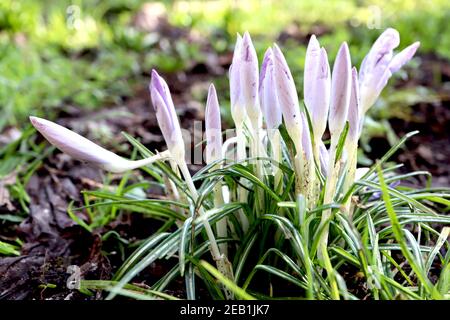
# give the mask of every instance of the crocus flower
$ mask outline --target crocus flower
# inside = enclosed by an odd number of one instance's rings
[[[363,168],[359,168],[356,170],[355,177],[355,181],[361,180],[361,178],[371,169],[367,167],[361,167]]]
[[[235,46],[232,63],[230,66],[229,72],[230,94],[231,112],[233,120],[236,126],[241,126],[246,116],[245,106],[242,100],[241,79],[240,80],[241,74],[240,72],[241,68],[241,58],[242,38],[238,33],[237,40]]]
[[[314,95],[312,94],[313,90],[313,85],[316,79],[316,75],[319,63],[321,47],[315,35],[312,35],[310,39],[307,47],[305,59],[304,74],[304,95],[305,103],[310,102],[314,99]]]
[[[287,130],[297,149],[297,152],[301,150],[302,128],[302,122],[300,114],[298,98],[296,89],[293,78],[284,56],[279,47],[275,44],[273,48],[274,64],[274,74],[278,101],[281,109]]]
[[[158,160],[162,159],[161,154],[145,159],[133,161],[123,158],[112,152],[107,150],[78,134],[62,126],[48,120],[32,116],[31,115],[30,120],[33,126],[53,145],[63,152],[78,160],[90,163],[97,167],[111,172],[118,173],[144,166]]]
[[[335,60],[332,74],[331,97],[331,102],[329,116],[328,120],[331,136],[339,136],[345,125],[347,118],[351,89],[351,64],[350,55],[347,43],[344,42],[340,47]]]
[[[216,90],[212,83],[209,88],[205,116],[205,124],[206,146],[206,163],[210,163],[215,161],[221,158],[222,150],[222,143],[221,124],[220,109],[218,100]]]
[[[354,66],[352,70],[351,94],[350,97],[348,115],[349,129],[347,137],[348,141],[354,143],[359,139],[360,119],[360,104],[359,91],[358,72]]]
[[[260,116],[258,88],[259,81],[258,60],[256,52],[251,39],[249,33],[245,31],[242,41],[242,46],[240,52],[240,88],[243,102],[246,108],[248,116],[252,121],[252,123],[258,123]]]
[[[309,43],[306,55],[304,77],[304,93],[305,105],[308,109],[313,127],[313,132],[316,139],[320,139],[322,137],[325,130],[329,110],[331,81],[330,69],[327,54],[325,48],[320,48],[319,44],[314,36],[312,36]]]
[[[411,59],[420,45],[420,43],[416,42],[409,46],[399,53],[394,56],[393,51],[400,43],[400,37],[398,31],[389,27],[383,32],[375,42],[361,64],[359,80],[362,109],[364,113],[373,105],[393,73],[397,71]]]
[[[280,109],[277,96],[274,76],[274,72],[273,53],[270,47],[265,53],[261,69],[259,88],[259,92],[261,108],[266,122],[267,130],[276,130],[280,125],[282,121],[281,109]]]
[[[392,74],[396,72],[413,57],[420,45],[420,42],[414,42],[414,43],[410,45],[394,56],[389,64],[389,70]]]
[[[155,70],[152,70],[152,75],[149,89],[154,110],[155,110],[157,119],[159,126],[168,148],[174,159],[175,160],[184,160],[184,141],[182,137],[181,130],[169,89],[163,78],[159,76]]]

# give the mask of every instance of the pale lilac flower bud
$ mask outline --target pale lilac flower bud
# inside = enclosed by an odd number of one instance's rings
[[[107,150],[78,134],[62,126],[48,120],[31,116],[30,120],[33,126],[53,145],[63,152],[78,160],[90,163],[99,168],[112,172],[118,173],[137,168],[151,163],[162,158],[158,156],[135,161],[131,161],[123,158],[110,151]]]
[[[307,53],[307,58],[305,62],[304,85],[304,89],[305,105],[309,112],[312,122],[314,135],[317,140],[321,138],[326,128],[330,102],[331,79],[330,70],[326,50],[322,47],[317,53],[315,43],[310,41],[309,50],[309,58]]]
[[[257,54],[250,37],[249,33],[245,32],[242,42],[240,64],[240,80],[242,99],[247,111],[247,113],[250,119],[258,120],[260,116],[258,93],[259,75]]]
[[[412,58],[416,52],[420,45],[420,42],[415,42],[401,51],[401,52],[395,55],[389,64],[389,69],[392,74],[396,72],[405,64],[412,59]]]
[[[220,108],[215,87],[212,83],[209,88],[205,116],[205,124],[206,146],[206,163],[208,164],[213,162],[221,158],[222,148],[221,120],[220,112]]]
[[[267,130],[273,130],[277,129],[280,125],[282,121],[281,111],[278,102],[274,76],[274,72],[273,53],[271,47],[266,51],[262,65],[261,70],[259,89],[260,100],[261,108],[263,112],[267,126]]]
[[[288,133],[296,146],[298,152],[301,145],[302,127],[302,122],[300,114],[298,97],[295,85],[291,73],[284,56],[278,46],[275,44],[273,48],[274,62],[274,74],[278,100],[283,116]]]
[[[345,125],[347,118],[351,89],[351,63],[349,50],[346,42],[344,42],[340,47],[334,63],[332,75],[331,98],[331,102],[329,116],[328,120],[330,132],[332,136],[335,135],[339,136]]]
[[[359,91],[358,72],[354,66],[352,69],[352,75],[351,92],[349,106],[348,115],[349,129],[347,137],[348,141],[354,142],[359,139],[360,119],[360,104]]]
[[[150,89],[151,98],[154,110],[155,110],[157,119],[159,126],[168,148],[174,158],[175,159],[184,160],[184,141],[182,137],[180,125],[178,119],[168,86],[162,77],[160,77],[156,71],[152,69],[152,75],[149,89]]]
[[[371,48],[369,52],[363,60],[361,64],[360,69],[359,80],[362,82],[366,81],[366,77],[371,77],[371,75],[375,69],[382,67],[382,68],[387,66],[392,58],[393,54],[393,50],[399,45],[400,41],[400,37],[398,31],[392,28],[388,28],[382,33],[374,43]]]
[[[246,116],[245,106],[242,100],[241,79],[241,58],[242,38],[238,33],[237,40],[235,46],[232,63],[229,70],[230,86],[230,99],[232,115],[233,120],[236,126],[241,126]]]

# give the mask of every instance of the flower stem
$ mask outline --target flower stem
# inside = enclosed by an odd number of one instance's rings
[[[218,237],[222,238],[226,238],[228,234],[227,231],[227,219],[225,216],[224,218],[218,221],[217,221],[216,225],[217,233]],[[216,208],[222,206],[224,203],[221,184],[220,186],[219,184],[214,187],[214,205]],[[223,243],[218,245],[221,253],[227,256],[228,256],[228,250],[227,243]]]
[[[194,202],[197,202],[198,198],[198,193],[196,189],[189,171],[185,161],[178,161],[178,165],[183,175],[185,182],[186,182]],[[221,255],[212,229],[207,219],[204,219],[203,222],[211,247],[211,251],[213,259],[217,261],[221,259]],[[206,214],[201,206],[198,211],[201,217]]]
[[[274,131],[269,138],[271,142],[272,148],[272,154],[273,158],[277,163],[281,163],[282,158],[281,141],[281,136],[278,130],[274,130]],[[278,164],[274,164],[273,166],[274,178],[274,182],[275,188],[277,191],[280,187],[282,182],[283,175],[282,177],[282,171],[279,167]]]

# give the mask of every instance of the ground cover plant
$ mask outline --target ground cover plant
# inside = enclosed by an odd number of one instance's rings
[[[140,299],[175,299],[170,289],[174,282],[183,279],[183,298],[244,299],[447,299],[450,286],[448,208],[449,189],[442,187],[410,187],[399,183],[419,175],[429,175],[423,171],[398,174],[399,165],[387,161],[415,132],[407,133],[378,161],[370,167],[357,167],[358,140],[364,133],[364,118],[393,74],[412,58],[419,46],[418,41],[394,53],[400,42],[399,32],[389,27],[376,40],[358,68],[353,66],[349,48],[345,42],[341,43],[331,68],[326,50],[313,34],[306,49],[302,99],[298,96],[293,77],[280,47],[275,44],[266,51],[260,69],[256,52],[249,34],[238,35],[229,74],[231,116],[235,127],[234,136],[222,135],[219,95],[213,85],[209,87],[205,115],[205,166],[193,175],[188,170],[186,152],[192,144],[185,141],[170,93],[170,85],[153,69],[148,92],[167,148],[153,152],[130,135],[123,133],[135,149],[135,160],[126,159],[53,122],[37,117],[30,117],[32,124],[49,142],[70,156],[111,172],[124,174],[117,190],[85,191],[83,207],[69,206],[68,214],[87,230],[91,232],[98,222],[98,214],[106,220],[113,220],[118,210],[141,212],[161,222],[160,227],[129,256],[111,279],[81,280],[77,288],[87,296],[95,291],[107,291],[107,300],[120,295]],[[139,286],[133,280],[158,260],[168,260],[170,270],[146,286]],[[138,192],[143,184],[151,184],[160,189],[162,196],[156,199]],[[138,183],[127,185],[129,171],[139,168],[148,176]],[[76,215],[81,211],[89,212],[88,223]],[[323,139],[327,127],[330,139]]]

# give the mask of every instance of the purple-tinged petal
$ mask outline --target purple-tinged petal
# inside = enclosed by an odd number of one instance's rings
[[[249,33],[245,32],[242,42],[242,46],[240,54],[241,55],[240,78],[241,90],[242,98],[248,114],[251,119],[256,119],[260,116],[258,91],[259,79],[258,60],[256,52],[251,39]]]
[[[310,113],[311,114],[316,96],[314,89],[317,78],[317,73],[319,68],[321,51],[320,45],[315,36],[316,35],[312,35],[310,39],[308,44],[305,58],[304,75],[304,100],[307,107]]]
[[[184,157],[184,142],[182,137],[181,130],[169,89],[163,78],[159,76],[157,72],[153,69],[152,76],[149,88],[153,106],[155,110],[158,123],[169,150],[173,155],[175,157]]]
[[[379,36],[372,46],[369,52],[364,59],[360,67],[360,71],[359,78],[360,82],[364,82],[366,80],[366,76],[371,74],[375,68],[380,66],[380,61],[383,65],[385,61],[389,62],[392,58],[393,54],[393,50],[399,45],[400,41],[400,37],[398,31],[392,28],[388,28]]]
[[[305,152],[306,160],[308,161],[312,161],[313,156],[312,147],[312,142],[308,123],[306,117],[305,113],[301,113],[302,125],[302,147],[304,154]]]
[[[265,53],[261,67],[260,75],[259,80],[259,90],[260,96],[262,90],[263,82],[267,72],[267,69],[269,66],[273,66],[273,53],[271,48],[268,48]]]
[[[241,76],[240,72],[241,68],[241,58],[242,38],[238,33],[235,47],[233,56],[232,63],[229,70],[230,86],[230,97],[231,109],[232,117],[234,121],[236,126],[241,126],[244,120],[246,115],[245,106],[242,100],[241,80]]]
[[[238,33],[232,61],[229,72],[230,78],[230,98],[232,106],[238,104],[238,102],[240,95],[240,61],[241,53],[240,55],[242,44],[242,38]]]
[[[297,148],[301,147],[302,124],[300,114],[298,97],[294,81],[291,73],[284,56],[278,46],[275,44],[273,48],[274,60],[274,74],[278,100],[283,116],[287,131]]]
[[[325,145],[321,139],[319,142],[319,153],[320,165],[322,174],[326,177],[327,175],[328,168],[329,162],[329,153]]]
[[[412,59],[412,58],[416,52],[420,45],[420,42],[415,42],[401,51],[400,53],[396,54],[390,62],[389,64],[389,68],[392,74],[399,70],[402,66]]]
[[[348,136],[349,141],[356,141],[359,139],[360,117],[360,102],[359,93],[358,72],[354,66],[352,69],[352,75],[351,92],[349,105],[348,116],[349,127]]]
[[[339,136],[345,125],[347,118],[351,89],[351,63],[349,50],[347,44],[344,42],[341,46],[338,52],[334,63],[332,75],[331,98],[331,103],[328,121],[331,135]]]

